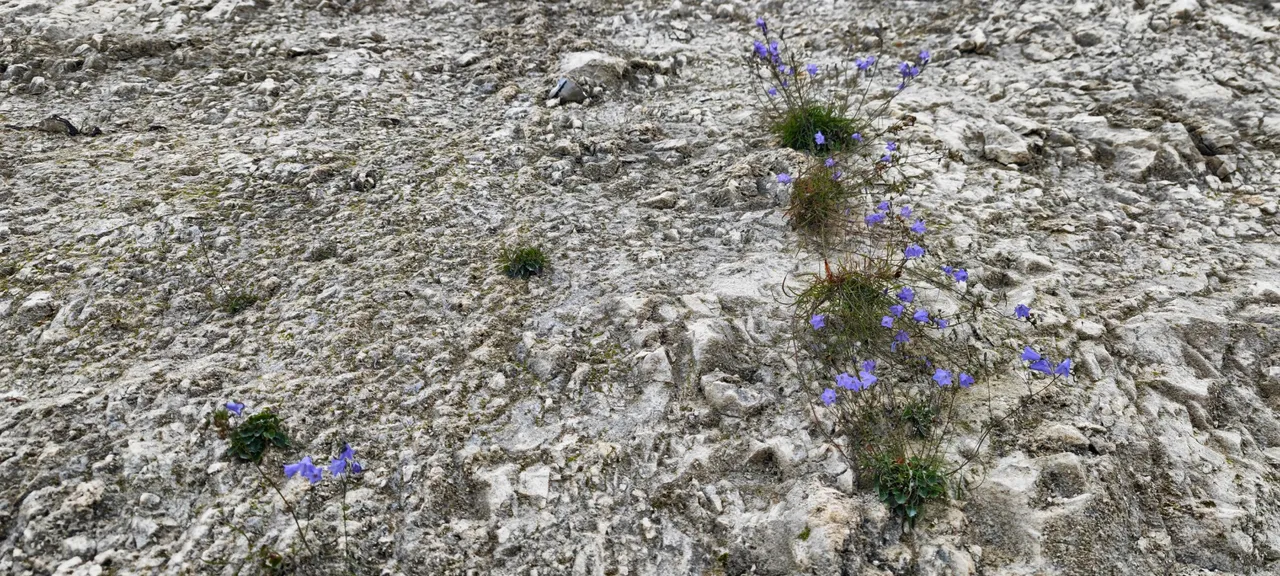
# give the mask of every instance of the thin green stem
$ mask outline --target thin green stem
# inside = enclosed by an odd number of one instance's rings
[[[293,506],[284,495],[276,483],[269,478],[262,469],[259,463],[255,462],[254,467],[259,473],[263,481],[271,487],[279,496],[284,504],[286,510],[292,518],[298,530],[304,546],[310,555],[314,556],[314,552],[311,548],[307,539],[305,531],[301,525],[297,514]]]

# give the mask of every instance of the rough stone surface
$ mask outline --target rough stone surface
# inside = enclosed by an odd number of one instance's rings
[[[1280,573],[1280,157],[1280,15],[1273,3],[1230,0],[881,2],[333,0],[277,3],[253,0],[0,0],[0,575],[258,574],[261,548],[300,557],[298,529],[254,467],[231,461],[210,417],[228,399],[278,412],[297,446],[267,454],[262,471],[282,482],[281,466],[306,454],[325,464],[349,441],[367,471],[347,487],[350,548],[362,574],[867,574],[1259,575]],[[837,452],[792,364],[783,283],[813,270],[783,215],[788,192],[774,177],[800,166],[765,135],[743,65],[759,15],[820,64],[876,51],[888,63],[931,49],[936,59],[890,108],[908,149],[928,156],[908,193],[922,216],[946,231],[929,245],[970,271],[970,284],[1033,307],[1043,320],[1026,331],[1077,359],[1077,376],[976,449],[963,498],[932,506],[909,536]],[[296,478],[281,489],[289,500],[313,502],[311,527],[336,542],[342,513],[333,481],[311,488]],[[492,265],[500,248],[528,238],[543,243],[552,267],[528,282],[506,279]],[[1011,371],[975,385],[969,414],[1011,405],[1024,388]],[[252,292],[257,302],[233,316],[217,303],[231,291]],[[565,77],[579,90],[549,103],[549,90]],[[962,428],[955,437],[954,458],[979,440]]]

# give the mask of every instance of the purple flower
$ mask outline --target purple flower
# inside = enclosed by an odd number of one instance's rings
[[[905,302],[909,303],[913,302],[915,294],[914,290],[909,286],[903,286],[897,294],[897,298]]]
[[[966,269],[955,269],[951,274],[956,282],[967,282],[968,276]]]
[[[891,345],[891,351],[896,352],[899,345],[904,344],[910,340],[909,336],[903,331],[899,330],[895,335],[894,341]]]
[[[929,316],[927,310],[919,309],[914,313],[912,317],[916,322],[925,323],[929,322]]]
[[[861,362],[861,368],[862,372],[867,373],[875,372],[874,371],[876,367],[876,361],[869,359]]]
[[[906,86],[906,82],[901,82],[897,85],[897,89],[899,92],[905,90]]]
[[[948,386],[952,384],[952,374],[948,371],[939,367],[935,372],[932,378],[938,385],[940,387]]]
[[[1072,365],[1071,359],[1067,358],[1062,361],[1053,371],[1054,375],[1064,376],[1068,376]]]
[[[811,316],[810,323],[813,329],[817,330],[825,327],[825,314],[816,314]]]
[[[944,265],[941,269],[943,270],[945,274],[951,274],[953,270],[953,268],[952,267],[948,265]]]
[[[869,56],[865,58],[855,58],[855,64],[858,69],[863,71],[867,70],[873,66],[876,61],[875,56]]]
[[[298,473],[312,484],[318,483],[322,477],[321,470],[312,463],[311,457],[307,456],[296,463],[284,465],[284,472],[287,478],[291,478]]]
[[[821,399],[826,406],[829,406],[835,403],[837,398],[837,393],[832,389],[828,388],[823,391],[821,395]]]
[[[919,75],[920,69],[916,66],[912,65],[908,62],[904,62],[899,65],[898,70],[901,76],[905,79],[913,78]]]
[[[948,327],[949,326],[949,322],[945,319],[940,318],[938,319],[937,320],[937,324],[939,329],[944,329]]]
[[[833,158],[828,158],[824,161],[824,165],[829,168],[834,167],[837,161]]]
[[[884,211],[888,211],[890,207],[890,203],[887,201],[882,201],[877,207],[878,210]]]
[[[968,388],[976,382],[973,377],[965,373],[959,373],[959,385],[964,388]]]
[[[825,144],[826,140],[823,134],[819,130],[814,136],[815,143],[820,146]]]
[[[931,53],[927,50],[923,50],[925,51],[920,52],[919,57],[922,63],[928,63],[931,59]]]
[[[1052,370],[1052,367],[1050,363],[1047,359],[1042,358],[1032,363],[1029,367],[1030,370],[1041,372],[1047,375],[1051,374]]]
[[[768,31],[766,21],[762,18],[757,18],[755,22],[757,27],[761,30],[762,33],[767,35]]]
[[[926,231],[926,227],[923,220],[916,220],[910,228],[911,231],[916,234],[924,234]]]
[[[886,163],[891,163],[892,161],[892,157],[888,154],[884,154],[880,159],[881,162]]]
[[[768,95],[772,97],[776,97],[778,93],[777,88],[775,87],[769,87],[766,91]]]
[[[880,223],[884,221],[886,216],[883,212],[876,212],[866,216],[865,220],[868,225],[874,225]]]
[[[862,143],[864,140],[860,133],[855,133],[850,137],[854,140],[860,143]]]
[[[333,459],[327,468],[332,476],[338,476],[349,469],[352,473],[356,474],[360,473],[363,469],[354,459],[355,450],[351,448],[349,444],[344,444],[344,448],[337,458]]]
[[[900,316],[904,313],[905,309],[902,305],[895,304],[889,308],[890,312],[896,317]]]
[[[245,406],[243,403],[239,403],[232,401],[225,403],[225,408],[229,411],[233,413],[238,417],[242,416],[242,411]]]
[[[777,180],[779,183],[788,184],[792,182],[792,177],[787,173],[781,173],[777,175]]]
[[[891,315],[882,317],[881,325],[886,328],[892,328],[894,323],[894,319]]]
[[[1019,304],[1015,306],[1014,312],[1016,318],[1025,319],[1029,319],[1030,314],[1031,310],[1027,305],[1023,304]]]
[[[756,40],[753,44],[753,48],[755,55],[761,59],[767,59],[768,55],[768,51],[767,48],[763,42]]]
[[[913,212],[911,207],[909,206],[903,206],[900,210],[900,215],[905,218],[910,217]]]
[[[776,61],[780,55],[779,45],[777,41],[772,41],[769,45],[769,53],[774,60]]]
[[[925,252],[923,248],[913,244],[904,250],[905,257],[909,259],[916,258],[923,256]]]
[[[891,152],[897,151],[898,147],[897,142],[889,141],[885,147],[886,151]]]
[[[1034,362],[1040,360],[1041,356],[1036,352],[1028,345],[1024,347],[1024,350],[1021,355],[1021,360],[1030,362]]]
[[[792,67],[785,65],[779,65],[777,69],[781,74],[791,76],[789,75],[794,75],[794,70]]]
[[[877,377],[873,375],[866,371],[860,371],[859,376],[861,383],[860,390],[864,390],[868,388],[874,384],[878,379]]]
[[[842,176],[842,172],[838,170],[833,173],[832,178],[834,180],[839,181]]]
[[[849,390],[857,391],[858,381],[853,377],[846,373],[841,373],[836,378],[837,386]]]
[[[819,67],[815,64],[808,64],[805,68],[806,72],[811,76],[816,76],[819,71]]]

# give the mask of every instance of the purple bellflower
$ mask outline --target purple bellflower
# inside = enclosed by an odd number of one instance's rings
[[[310,456],[306,456],[296,463],[284,465],[284,472],[287,478],[291,478],[295,475],[300,475],[305,478],[312,484],[316,484],[321,480],[322,476],[321,470],[313,464]]]

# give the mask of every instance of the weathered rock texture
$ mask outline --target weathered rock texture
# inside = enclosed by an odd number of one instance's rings
[[[252,467],[229,462],[208,418],[227,399],[279,412],[299,447],[267,456],[266,473],[306,453],[323,459],[351,441],[368,470],[346,497],[360,573],[427,574],[1263,574],[1280,572],[1280,251],[1276,243],[1280,158],[1280,27],[1275,3],[1219,0],[831,2],[252,0],[0,0],[0,544],[0,574],[253,574],[260,545],[300,558],[295,526]],[[820,63],[878,51],[891,61],[931,48],[937,61],[894,108],[915,117],[906,149],[944,159],[923,163],[914,196],[947,253],[979,283],[1044,312],[1033,334],[1078,359],[1079,375],[985,445],[964,498],[935,508],[909,537],[853,476],[810,417],[811,399],[790,368],[782,279],[814,268],[781,217],[787,191],[771,177],[796,165],[761,129],[743,65],[755,15],[765,16]],[[521,238],[545,243],[554,271],[525,285],[494,272],[497,249]],[[335,483],[313,489],[315,531],[333,535]],[[260,301],[232,317],[215,306],[225,290],[244,290]],[[974,394],[1005,407],[1018,388],[1013,381],[980,383]],[[546,101],[559,78],[574,80],[573,103]],[[291,500],[308,492],[297,478],[284,489]]]

